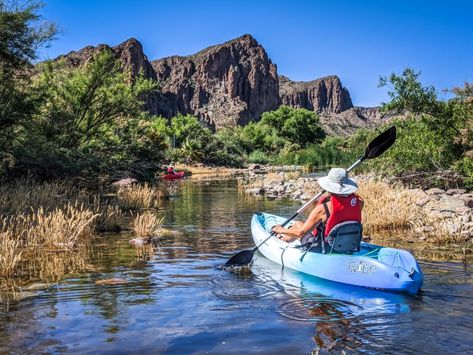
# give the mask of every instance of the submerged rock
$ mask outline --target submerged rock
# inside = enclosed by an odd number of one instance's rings
[[[157,237],[138,237],[131,239],[129,242],[134,245],[140,247],[138,246],[154,245],[158,245],[160,241],[161,238]]]
[[[128,283],[128,281],[124,279],[118,278],[109,278],[111,279],[107,279],[99,280],[95,281],[95,285],[119,285]]]

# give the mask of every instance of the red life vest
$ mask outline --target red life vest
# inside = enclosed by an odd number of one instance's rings
[[[168,175],[169,174],[173,174],[174,172],[174,171],[173,167],[168,167],[167,170]]]
[[[324,237],[328,236],[332,228],[336,225],[343,222],[350,221],[356,221],[361,223],[361,200],[358,195],[354,194],[347,196],[330,194],[330,200],[332,203],[332,211],[329,217],[325,223],[324,233]],[[327,201],[328,196],[327,196],[319,200],[317,204],[322,204]]]

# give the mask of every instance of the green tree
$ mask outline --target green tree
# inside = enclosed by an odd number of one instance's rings
[[[179,148],[188,138],[193,140],[200,141],[204,140],[211,135],[211,130],[203,126],[203,124],[199,122],[198,118],[191,115],[183,115],[179,114],[171,119],[170,132],[173,136],[174,142],[175,147]]]
[[[419,81],[420,72],[416,72],[411,68],[406,68],[401,75],[393,73],[387,77],[380,77],[378,87],[389,87],[388,94],[391,100],[389,103],[382,103],[381,107],[384,112],[390,111],[399,112],[407,111],[416,114],[428,114],[434,116],[438,116],[441,112],[443,108],[442,103],[438,101],[436,90],[433,86],[423,86]]]
[[[54,63],[50,62],[42,64],[37,68],[39,72],[34,83],[35,91],[41,95],[41,105],[22,136],[24,141],[21,157],[22,166],[45,174],[81,174],[85,171],[102,171],[108,169],[114,170],[123,167],[126,162],[140,161],[139,153],[144,151],[137,148],[140,140],[137,135],[150,138],[153,131],[153,122],[142,114],[143,104],[141,99],[144,94],[156,89],[156,84],[140,76],[132,82],[127,72],[122,71],[119,64],[111,52],[105,50],[97,54],[89,63],[73,69],[62,62]]]
[[[3,73],[11,75],[18,74],[17,70],[23,71],[33,60],[37,59],[37,50],[42,46],[48,44],[55,35],[57,31],[54,24],[44,21],[38,13],[42,6],[40,2],[34,1],[12,1],[0,0],[0,69]]]
[[[116,119],[126,117],[130,118],[139,115],[143,108],[143,102],[139,99],[146,93],[157,89],[157,85],[150,80],[139,76],[133,84],[129,82],[127,73],[122,71],[118,61],[110,51],[104,50],[96,55],[89,63],[82,67],[74,68],[67,67],[64,63],[54,64],[50,62],[44,65],[44,70],[37,81],[37,89],[44,94],[44,103],[41,108],[40,122],[46,136],[53,136],[63,148],[78,148],[88,144],[91,140],[104,133]]]
[[[305,109],[294,109],[283,105],[276,110],[263,113],[260,125],[267,125],[275,129],[278,135],[290,142],[304,147],[310,144],[321,142],[326,135],[320,125],[319,119],[316,113]]]
[[[240,135],[241,135],[242,127],[233,127],[220,130],[213,136],[206,146],[207,156],[206,154],[205,160],[208,164],[229,166],[232,167],[242,167],[244,160],[244,153],[243,142]]]
[[[15,149],[18,144],[18,131],[25,122],[29,121],[36,108],[38,99],[31,91],[30,84],[31,72],[31,62],[37,58],[37,50],[48,43],[54,37],[56,30],[54,25],[44,21],[38,13],[41,7],[40,3],[35,1],[12,1],[0,0],[0,150],[1,160],[14,161]]]

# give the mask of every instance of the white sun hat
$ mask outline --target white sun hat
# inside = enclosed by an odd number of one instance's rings
[[[349,178],[347,173],[345,169],[341,168],[332,168],[329,172],[327,176],[318,179],[318,183],[322,189],[331,193],[344,195],[348,195],[353,193],[359,188],[355,181]]]

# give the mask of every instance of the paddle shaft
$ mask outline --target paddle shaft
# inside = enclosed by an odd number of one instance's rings
[[[281,224],[282,227],[286,226],[288,223],[294,219],[301,213],[309,206],[320,198],[324,192],[323,190],[316,195],[299,208],[296,213],[286,220]],[[351,171],[359,165],[367,158],[364,154],[362,157],[361,157],[353,164],[347,169],[347,173]],[[277,234],[273,231],[272,231],[269,236],[251,250],[255,251],[262,245],[272,237]]]

